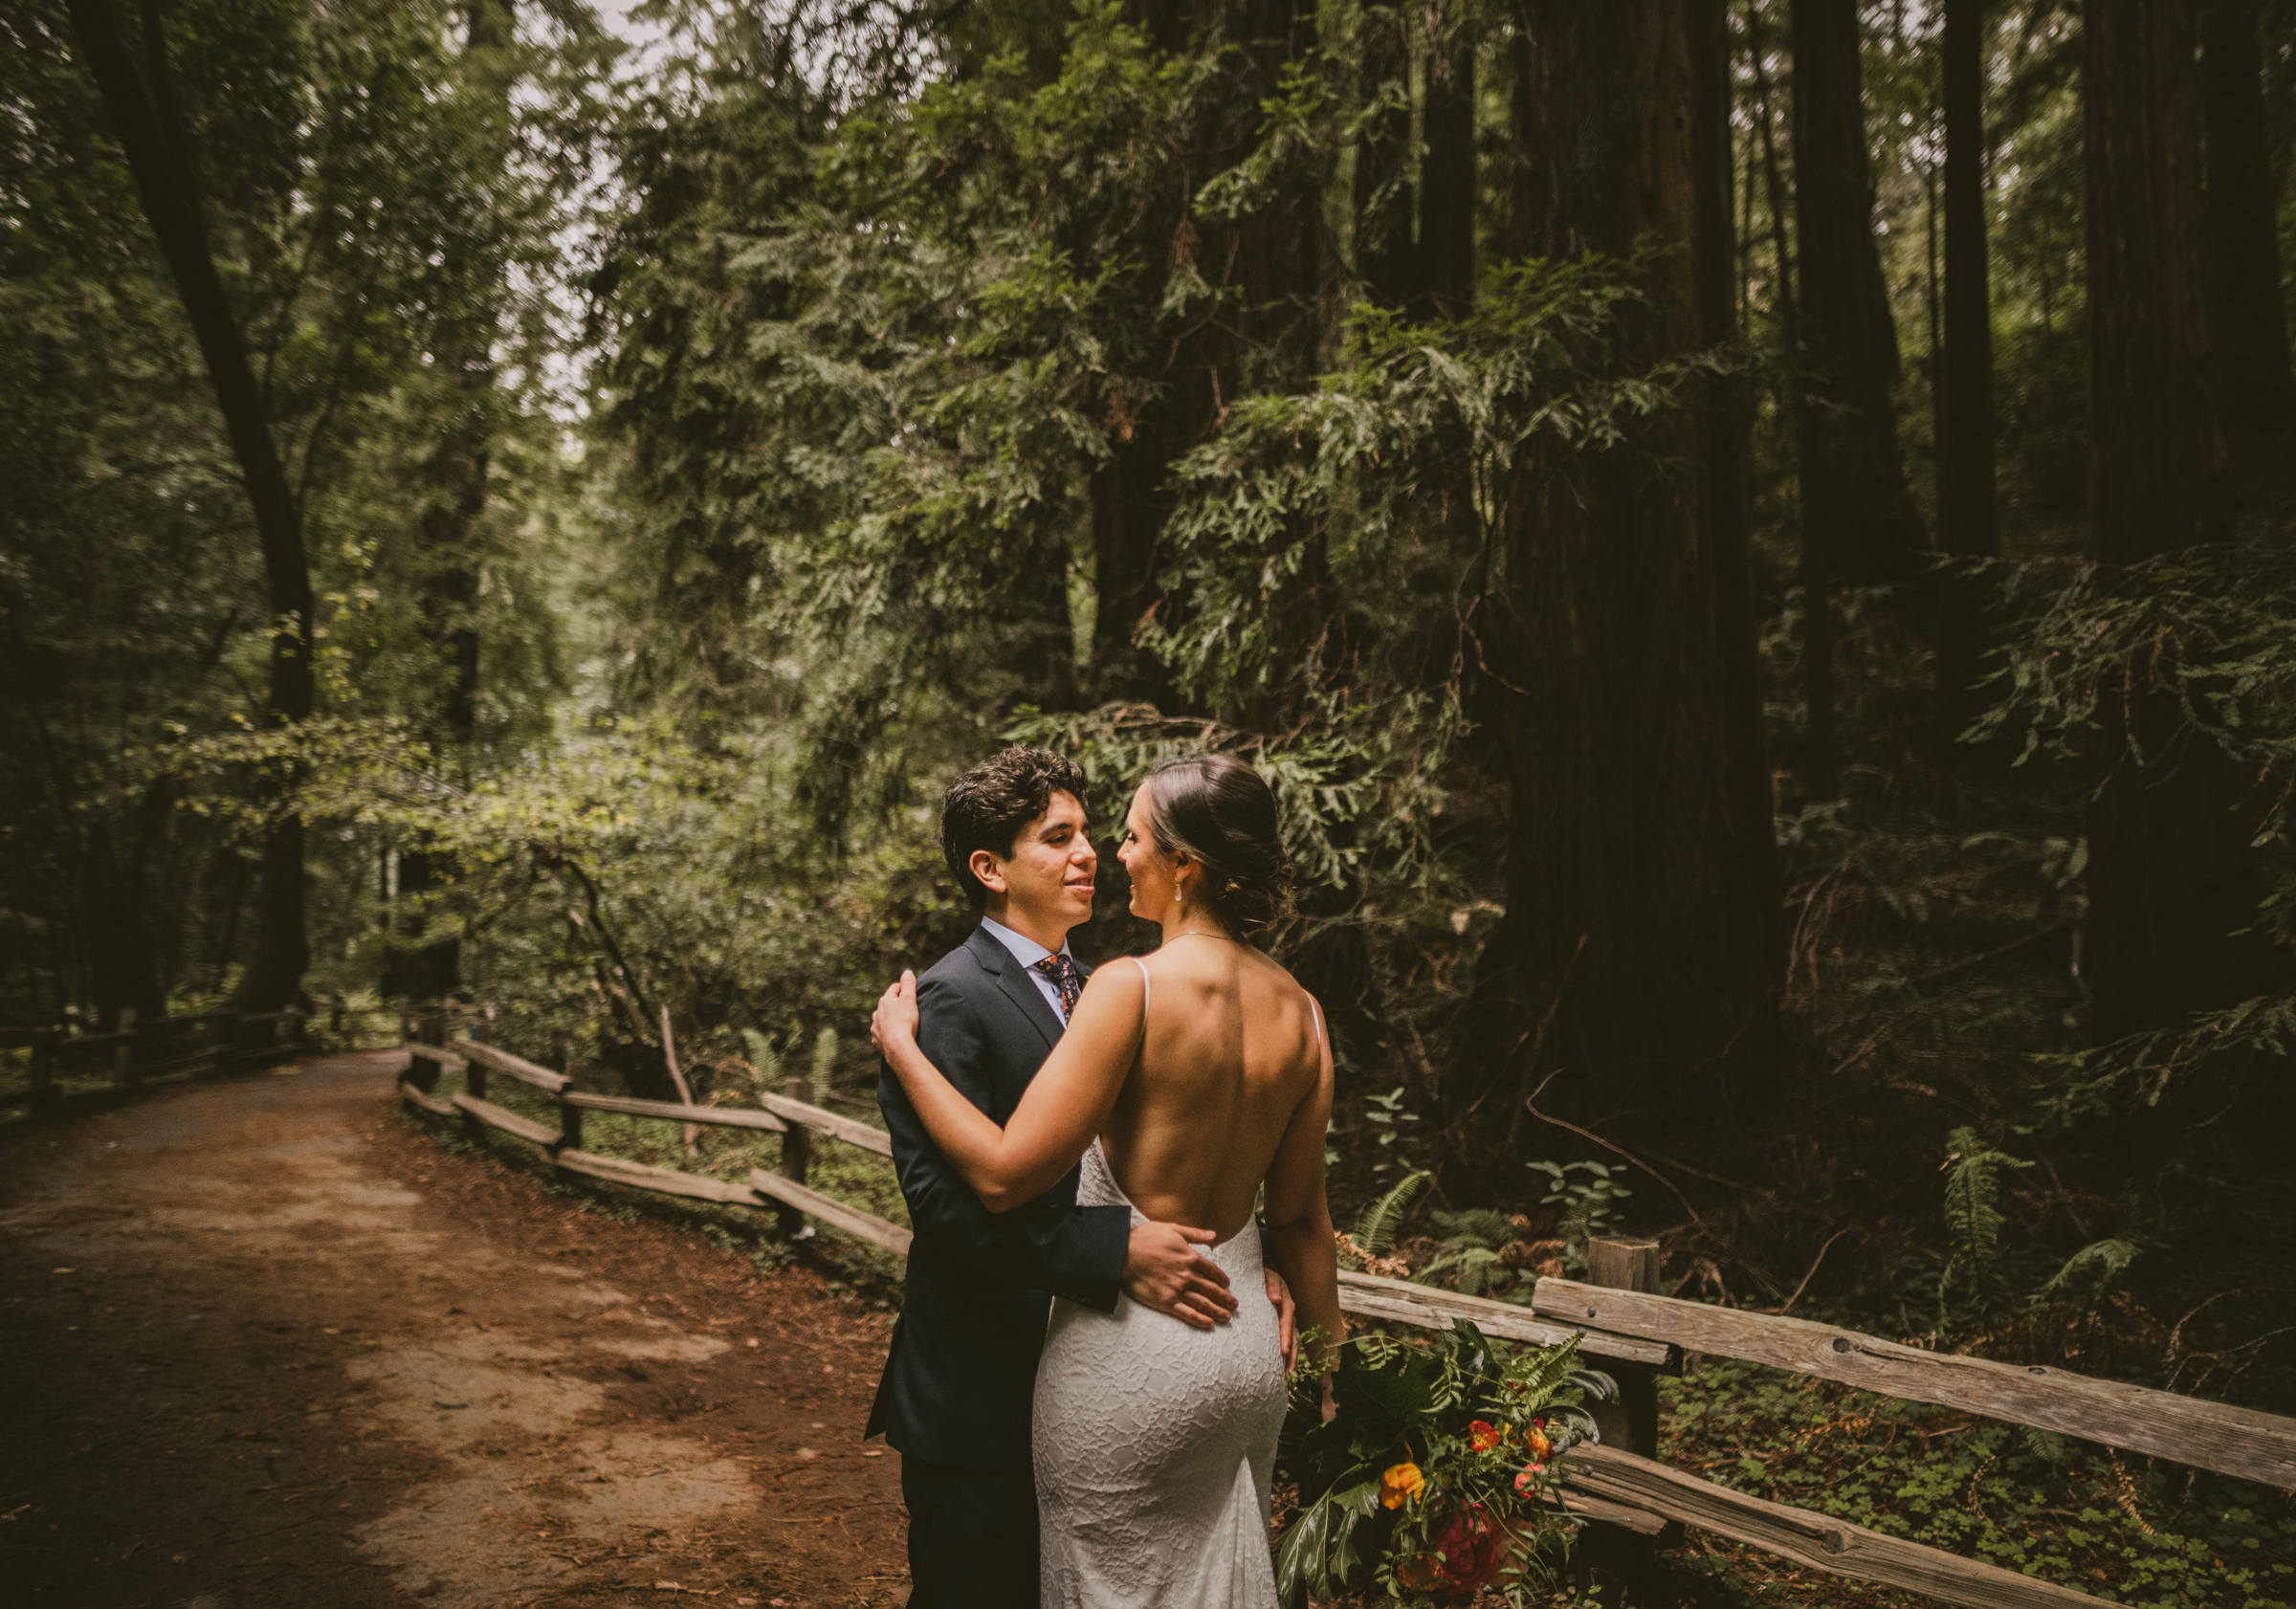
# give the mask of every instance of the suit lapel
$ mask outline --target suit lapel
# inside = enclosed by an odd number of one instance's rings
[[[1009,951],[983,928],[976,927],[967,944],[980,965],[995,979],[999,987],[1042,1037],[1048,1052],[1059,1040],[1065,1028],[1058,1016]]]

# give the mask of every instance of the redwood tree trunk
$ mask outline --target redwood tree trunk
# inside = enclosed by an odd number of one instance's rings
[[[1892,388],[1900,371],[1896,333],[1872,227],[1873,196],[1863,106],[1857,0],[1794,0],[1792,14],[1795,187],[1799,243],[1800,354],[1811,402],[1801,409],[1801,482],[1805,571],[1816,583],[1898,584],[1921,574],[1928,540],[1903,474]]]
[[[156,79],[147,87],[120,38],[106,0],[70,0],[69,11],[80,53],[102,97],[144,210],[181,297],[201,351],[250,503],[264,562],[268,611],[273,621],[266,712],[273,726],[286,729],[310,717],[315,700],[310,652],[315,606],[304,550],[300,514],[271,435],[268,406],[248,360],[244,337],[222,285],[189,179],[188,132],[165,113],[174,102],[166,85],[164,39],[155,34],[143,41]],[[256,948],[232,998],[238,1010],[276,1010],[293,1003],[307,966],[302,820],[292,807],[282,807],[267,830],[262,853]]]
[[[1710,473],[1735,434],[1710,410],[1688,408],[1644,422],[1627,444],[1578,465],[1568,485],[1551,477],[1522,486],[1509,544],[1511,627],[1501,732],[1512,777],[1505,953],[1522,1058],[1534,1085],[1554,1073],[1541,1106],[1585,1125],[1651,1132],[1709,1119],[1722,1107],[1728,1070],[1768,1011],[1777,965],[1772,937],[1776,877],[1765,806],[1755,827],[1752,646],[1734,483]],[[1687,247],[1652,260],[1645,284],[1651,305],[1623,341],[1620,362],[1649,362],[1704,346],[1729,296],[1719,0],[1552,0],[1533,7],[1519,113],[1530,250],[1560,257],[1595,251],[1623,257],[1644,238]]]
[[[2120,0],[2086,10],[2084,76],[2091,436],[2089,496],[2094,558],[2122,566],[2222,536],[2225,456],[2209,386],[2210,356],[2200,257],[2199,135],[2191,14],[2182,0]],[[2162,752],[2178,715],[2169,698],[2151,696],[2108,707],[2114,769],[2090,810],[2088,978],[2099,1036],[2173,1025],[2254,993],[2261,981],[2259,945],[2231,936],[2254,922],[2258,892],[2241,821],[2230,809],[2237,783],[2227,760],[2210,745]],[[2141,743],[2148,764],[2127,759],[2125,738]]]
[[[1357,146],[1353,179],[1355,271],[1374,298],[1393,307],[1405,307],[1424,293],[1423,264],[1413,234],[1414,195],[1407,38],[1400,7],[1373,6],[1363,9],[1358,29],[1360,94],[1367,109]]]
[[[1986,140],[1983,106],[1983,0],[1947,0],[1944,7],[1943,94],[1946,137],[1944,345],[1936,400],[1939,547],[1951,555],[1975,558],[1998,557],[1985,179]],[[1949,744],[1977,714],[1980,698],[1973,691],[1984,647],[1984,584],[1950,577],[1941,588],[1936,657],[1937,735]]]
[[[1216,18],[1254,69],[1247,88],[1233,103],[1206,107],[1185,189],[1145,212],[1133,236],[1142,261],[1167,266],[1184,255],[1208,283],[1239,294],[1217,320],[1194,312],[1156,343],[1155,395],[1135,395],[1113,382],[1107,403],[1111,454],[1091,484],[1096,602],[1092,684],[1099,698],[1136,698],[1168,707],[1171,686],[1164,666],[1134,645],[1140,626],[1155,610],[1187,606],[1163,594],[1157,579],[1159,540],[1174,500],[1169,467],[1223,426],[1229,405],[1260,384],[1255,367],[1296,358],[1303,339],[1312,342],[1318,275],[1320,174],[1273,205],[1230,222],[1192,216],[1187,206],[1198,185],[1247,158],[1259,137],[1263,102],[1279,93],[1286,65],[1311,59],[1315,49],[1315,11],[1302,0],[1246,0]],[[1159,40],[1182,37],[1209,10],[1151,9]],[[1137,295],[1152,307],[1163,294],[1163,272],[1144,276]]]
[[[1697,419],[1698,516],[1711,539],[1714,625],[1731,847],[1720,867],[1724,904],[1753,913],[1758,925],[1747,936],[1755,957],[1782,958],[1786,939],[1772,771],[1765,750],[1754,594],[1748,539],[1746,477],[1753,402],[1750,383],[1741,376],[1711,383]],[[1711,347],[1743,341],[1737,241],[1733,227],[1732,70],[1728,0],[1700,0],[1689,8],[1691,51],[1694,210],[1691,265],[1697,287],[1701,345]],[[1733,1090],[1749,1106],[1766,1107],[1776,1098],[1780,1026],[1774,972],[1761,979],[1747,1026],[1731,1050]]]
[[[478,594],[477,547],[486,502],[495,421],[493,342],[497,297],[481,294],[465,327],[440,344],[445,367],[461,391],[449,425],[427,466],[430,495],[416,534],[421,564],[423,625],[438,679],[431,737],[447,765],[461,763],[475,738],[481,641],[471,614]],[[455,935],[417,943],[429,914],[421,899],[451,885],[454,870],[450,858],[420,843],[401,855],[399,890],[413,910],[386,957],[381,982],[383,998],[439,1002],[460,988],[460,941]],[[488,123],[488,142],[499,157],[508,152],[516,19],[513,0],[469,0],[463,77]]]
[[[1419,182],[1419,278],[1435,315],[1458,317],[1474,294],[1477,177],[1475,156],[1475,38],[1458,5],[1448,7],[1448,36],[1426,64],[1424,105],[1424,151]]]
[[[2206,148],[2206,267],[2212,326],[2223,334],[2214,344],[2219,406],[2235,462],[2245,471],[2273,465],[2296,417],[2296,380],[2292,378],[2279,256],[2277,187],[2267,145],[2256,0],[2204,0],[2201,14],[2202,103]]]

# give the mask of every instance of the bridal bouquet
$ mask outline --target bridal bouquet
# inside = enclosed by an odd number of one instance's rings
[[[1562,1558],[1566,1530],[1556,1510],[1539,1501],[1555,1479],[1554,1465],[1573,1444],[1597,1437],[1584,1400],[1615,1400],[1618,1389],[1609,1377],[1577,1368],[1577,1340],[1551,1348],[1498,1347],[1464,1319],[1432,1346],[1370,1334],[1342,1345],[1335,1380],[1336,1419],[1324,1422],[1314,1389],[1295,1390],[1278,1455],[1282,1475],[1297,1483],[1298,1500],[1283,1530],[1276,1561],[1278,1592],[1287,1604],[1370,1586],[1405,1604],[1423,1604],[1494,1588],[1512,1598],[1550,1576]]]

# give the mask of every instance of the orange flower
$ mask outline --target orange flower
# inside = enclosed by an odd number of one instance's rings
[[[1389,1467],[1381,1474],[1382,1505],[1389,1510],[1397,1509],[1420,1496],[1424,1485],[1424,1474],[1416,1464],[1407,1459]]]
[[[1471,1449],[1476,1452],[1487,1452],[1498,1446],[1505,1439],[1505,1432],[1480,1420],[1474,1420],[1469,1424]]]
[[[1526,1446],[1534,1463],[1544,1463],[1552,1454],[1552,1444],[1539,1426],[1534,1425],[1525,1431]]]

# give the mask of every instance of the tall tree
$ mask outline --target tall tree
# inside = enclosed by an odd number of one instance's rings
[[[271,637],[267,715],[275,727],[285,729],[308,719],[314,708],[314,598],[304,548],[301,511],[272,435],[268,404],[248,359],[247,342],[214,263],[189,158],[189,134],[178,113],[168,68],[165,29],[156,7],[144,11],[142,72],[122,41],[106,0],[71,0],[70,16],[83,57],[102,98],[142,205],[195,334],[244,484],[263,557]],[[265,833],[256,948],[233,999],[242,1009],[276,1009],[295,999],[309,960],[305,920],[304,827],[291,805],[276,812]]]
[[[1475,273],[1474,250],[1477,187],[1475,127],[1477,41],[1467,8],[1452,3],[1437,17],[1424,65],[1424,144],[1419,182],[1419,278],[1434,313],[1453,316],[1473,297]]]
[[[1533,1079],[1561,1074],[1547,1099],[1580,1122],[1681,1123],[1719,1109],[1733,1053],[1744,1056],[1769,1008],[1778,962],[1770,940],[1777,884],[1766,801],[1752,822],[1760,765],[1735,482],[1699,470],[1703,456],[1735,446],[1728,420],[1687,410],[1646,418],[1628,442],[1593,457],[1570,483],[1525,488],[1508,542],[1511,613],[1500,731],[1511,784],[1504,953]],[[1548,0],[1530,8],[1517,106],[1519,198],[1529,249],[1554,258],[1597,252],[1625,261],[1648,242],[1676,248],[1641,258],[1643,306],[1619,356],[1629,364],[1689,353],[1725,332],[1730,293],[1721,0],[1623,0],[1601,7]]]
[[[1945,0],[1942,72],[1946,147],[1944,347],[1936,395],[1936,426],[1939,545],[1948,554],[1970,558],[1998,558],[1992,330],[1986,211],[1983,0]],[[1942,585],[1936,650],[1937,733],[1949,743],[1976,713],[1972,685],[1977,677],[1983,646],[1983,584],[1955,577]]]
[[[427,737],[453,765],[465,763],[475,734],[480,644],[472,613],[478,595],[477,527],[485,510],[495,413],[493,353],[502,264],[469,264],[481,283],[437,343],[438,366],[448,392],[447,428],[426,465],[429,488],[415,532],[424,636],[435,661],[429,679],[435,693]],[[426,897],[451,882],[452,867],[431,846],[416,843],[400,854],[398,892],[409,908],[386,957],[381,983],[385,997],[436,1001],[452,996],[460,985],[460,940],[453,934],[428,937],[431,915]],[[459,92],[474,116],[473,135],[497,167],[509,162],[516,19],[514,0],[468,0]]]
[[[2083,75],[2091,430],[2088,486],[2093,558],[2105,565],[2129,565],[2225,535],[2225,455],[2210,388],[2209,339],[2201,264],[2200,138],[2193,18],[2188,0],[2122,0],[2086,9]],[[2231,808],[2237,783],[2225,756],[2206,741],[2171,742],[2181,723],[2172,694],[2157,694],[2107,703],[2112,769],[2091,806],[2087,969],[2096,1030],[2103,1036],[2172,1025],[2258,992],[2258,941],[2232,936],[2254,923],[2257,893],[2244,833]]]
[[[1356,41],[1361,111],[1353,179],[1355,273],[1375,298],[1396,307],[1409,306],[1424,291],[1423,268],[1412,229],[1415,207],[1408,34],[1402,10],[1388,6],[1366,6],[1358,17]]]
[[[1863,95],[1858,0],[1794,0],[1791,12],[1796,210],[1799,244],[1800,353],[1808,394],[1800,418],[1803,540],[1807,574],[1821,584],[1903,584],[1920,573],[1928,539],[1903,473],[1892,390],[1900,370],[1896,332],[1873,229],[1873,198]]]
[[[1305,355],[1317,288],[1321,174],[1278,164],[1255,202],[1239,213],[1198,208],[1196,195],[1206,180],[1249,159],[1265,136],[1261,109],[1280,95],[1287,66],[1311,59],[1317,36],[1315,10],[1302,0],[1172,0],[1150,8],[1150,37],[1162,52],[1231,43],[1241,72],[1206,78],[1204,95],[1187,105],[1186,152],[1177,184],[1142,205],[1119,242],[1094,241],[1091,253],[1106,253],[1111,244],[1148,266],[1136,284],[1133,304],[1152,332],[1147,372],[1110,378],[1106,413],[1109,455],[1092,484],[1096,602],[1093,676],[1099,695],[1164,701],[1171,686],[1163,665],[1135,646],[1142,625],[1169,604],[1157,583],[1161,531],[1173,505],[1169,467],[1210,436],[1267,369]],[[1198,282],[1174,296],[1174,282],[1182,273]],[[1412,249],[1405,210],[1401,247]]]
[[[2212,324],[2226,336],[2213,343],[2219,411],[2235,463],[2244,470],[2272,464],[2296,420],[2296,378],[2292,378],[2279,250],[2279,192],[2267,142],[2257,0],[2200,0],[2202,104],[2206,155],[2206,276]]]

